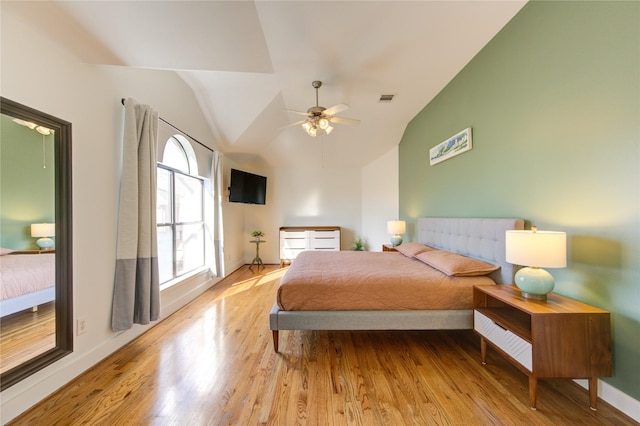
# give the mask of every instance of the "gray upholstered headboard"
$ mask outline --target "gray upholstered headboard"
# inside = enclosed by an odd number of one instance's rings
[[[519,230],[524,229],[524,220],[520,219],[485,218],[435,218],[427,217],[418,219],[418,240],[423,244],[436,248],[454,252],[501,266],[499,270],[490,275],[498,284],[513,283],[513,277],[517,269],[511,264],[506,262],[505,255],[505,230]]]

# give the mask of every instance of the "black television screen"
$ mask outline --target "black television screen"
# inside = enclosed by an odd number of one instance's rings
[[[260,204],[264,205],[266,202],[266,186],[267,178],[265,177],[234,169],[231,169],[230,189],[229,201],[250,204]]]

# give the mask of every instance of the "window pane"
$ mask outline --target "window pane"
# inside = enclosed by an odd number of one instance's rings
[[[180,275],[204,265],[204,225],[200,223],[201,224],[183,225],[176,226],[176,274]]]
[[[158,224],[166,224],[171,223],[172,212],[171,203],[171,172],[165,169],[158,167],[157,170],[157,193],[156,220]]]
[[[159,282],[162,283],[166,282],[174,278],[173,265],[173,232],[171,226],[158,226],[158,258],[159,278]]]
[[[168,166],[181,171],[185,173],[190,173],[189,164],[187,156],[185,151],[181,144],[174,137],[170,137],[167,142],[164,149],[162,163]]]
[[[195,178],[177,173],[175,175],[175,192],[176,214],[176,223],[203,221],[202,204],[203,185],[200,179]]]

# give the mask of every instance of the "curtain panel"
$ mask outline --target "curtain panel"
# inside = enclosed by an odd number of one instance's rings
[[[129,98],[124,101],[124,130],[122,144],[122,167],[120,188],[117,238],[116,266],[112,312],[112,330],[119,331],[130,329],[134,324],[147,324],[160,318],[160,293],[158,267],[156,215],[156,208],[158,125],[158,113],[149,106],[139,104],[134,100]]]
[[[211,175],[211,179],[213,190],[213,219],[212,234],[214,246],[214,254],[213,258],[216,277],[222,277],[226,274],[224,273],[223,250],[223,224],[222,209],[223,179],[222,174],[223,164],[223,154],[217,151],[212,152]]]

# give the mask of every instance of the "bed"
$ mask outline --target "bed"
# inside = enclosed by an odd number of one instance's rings
[[[273,337],[274,350],[278,352],[279,330],[422,330],[469,329],[473,328],[472,305],[472,285],[511,284],[517,268],[505,261],[505,230],[524,229],[523,219],[465,218],[419,218],[418,223],[418,241],[397,247],[407,253],[393,252],[302,252],[282,278],[277,291],[276,301],[269,315],[269,322]],[[460,271],[451,269],[451,265],[464,265]],[[425,282],[428,275],[433,283],[428,286]],[[424,246],[424,250],[414,250],[410,247]],[[421,283],[417,281],[421,275],[425,277]],[[430,264],[447,271],[432,268]],[[473,272],[474,267],[483,273]]]
[[[6,254],[0,256],[0,316],[3,317],[26,309],[30,309],[54,300],[55,296],[55,257],[54,253],[36,254],[19,254],[6,252]]]

